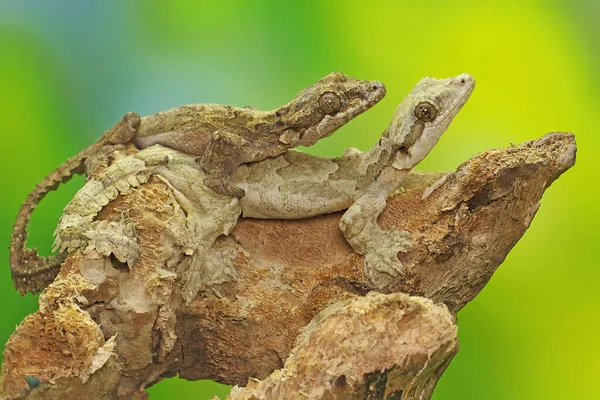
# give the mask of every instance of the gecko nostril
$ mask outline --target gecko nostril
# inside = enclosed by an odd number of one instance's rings
[[[460,82],[462,84],[464,84],[466,82],[464,78],[462,78]]]

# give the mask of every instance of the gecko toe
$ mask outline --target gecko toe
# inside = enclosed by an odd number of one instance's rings
[[[234,197],[241,198],[245,196],[245,191],[242,189],[232,184],[225,182],[220,178],[210,178],[206,177],[204,180],[204,184],[209,188],[215,192],[222,195],[230,196]]]

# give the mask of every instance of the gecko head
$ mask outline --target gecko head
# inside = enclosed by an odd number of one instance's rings
[[[309,146],[315,143],[320,139],[331,135],[340,127],[352,119],[370,108],[378,102],[385,96],[386,90],[384,85],[377,81],[358,80],[347,76],[339,72],[334,72],[329,74],[310,87],[304,89],[289,103],[277,110],[276,114],[283,125],[289,129],[295,129],[298,133],[297,145]]]
[[[423,159],[431,150],[438,141],[453,119],[468,100],[475,86],[475,81],[473,77],[467,74],[462,74],[452,78],[444,79],[425,78],[418,82],[409,94],[398,107],[388,129],[389,138],[393,140],[394,147],[398,149],[392,166],[398,169],[411,168]]]

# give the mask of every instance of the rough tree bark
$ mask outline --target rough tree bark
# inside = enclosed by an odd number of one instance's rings
[[[338,229],[339,213],[293,221],[241,219],[229,236],[221,236],[213,246],[232,260],[231,274],[200,293],[189,306],[182,300],[182,278],[191,258],[181,244],[187,215],[167,181],[156,174],[136,188],[122,193],[102,209],[96,219],[111,222],[126,221],[134,226],[140,253],[133,268],[97,251],[71,251],[54,283],[39,296],[40,309],[21,322],[5,347],[0,390],[4,398],[50,399],[86,397],[109,399],[145,398],[144,389],[161,379],[179,374],[183,379],[209,379],[242,386],[233,389],[230,399],[429,399],[437,381],[458,349],[455,314],[479,293],[529,225],[536,212],[544,190],[575,162],[575,139],[570,133],[553,133],[522,145],[478,154],[450,174],[413,172],[389,201],[379,225],[410,231],[412,244],[408,252],[397,254],[405,269],[385,287],[372,287],[364,275],[362,257],[353,252]]]

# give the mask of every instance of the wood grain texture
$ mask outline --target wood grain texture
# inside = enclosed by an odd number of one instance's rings
[[[40,310],[24,319],[5,347],[0,392],[5,398],[72,398],[71,394],[110,399],[144,398],[143,389],[165,377],[179,375],[186,379],[213,379],[227,384],[246,385],[249,378],[268,379],[232,393],[234,399],[271,399],[276,389],[301,394],[299,398],[388,399],[427,398],[456,350],[454,314],[478,294],[531,223],[545,189],[575,162],[575,139],[570,133],[553,133],[519,146],[485,152],[470,159],[439,183],[440,173],[411,173],[400,190],[393,195],[379,221],[382,228],[403,229],[411,233],[411,248],[398,256],[404,267],[401,276],[380,287],[371,287],[363,274],[363,258],[352,251],[338,228],[341,212],[302,220],[273,220],[241,219],[230,235],[218,239],[213,249],[232,256],[235,273],[231,280],[202,292],[188,305],[182,300],[182,278],[191,259],[181,245],[181,234],[186,231],[186,215],[165,180],[155,176],[126,195],[120,195],[99,212],[98,220],[119,221],[125,211],[135,229],[141,253],[131,269],[114,258],[77,250],[69,254],[56,280],[40,296]],[[380,363],[358,356],[352,351],[369,342],[374,350],[388,350]],[[298,387],[308,376],[319,397],[303,395]],[[347,373],[328,374],[332,366],[344,364]],[[31,390],[26,377],[34,377],[41,383]],[[422,352],[423,336],[431,353]],[[424,332],[415,321],[422,321],[429,328]],[[376,333],[364,326],[381,326]],[[436,190],[426,190],[437,180]],[[338,339],[320,343],[337,334]],[[434,354],[429,362],[423,354]]]

